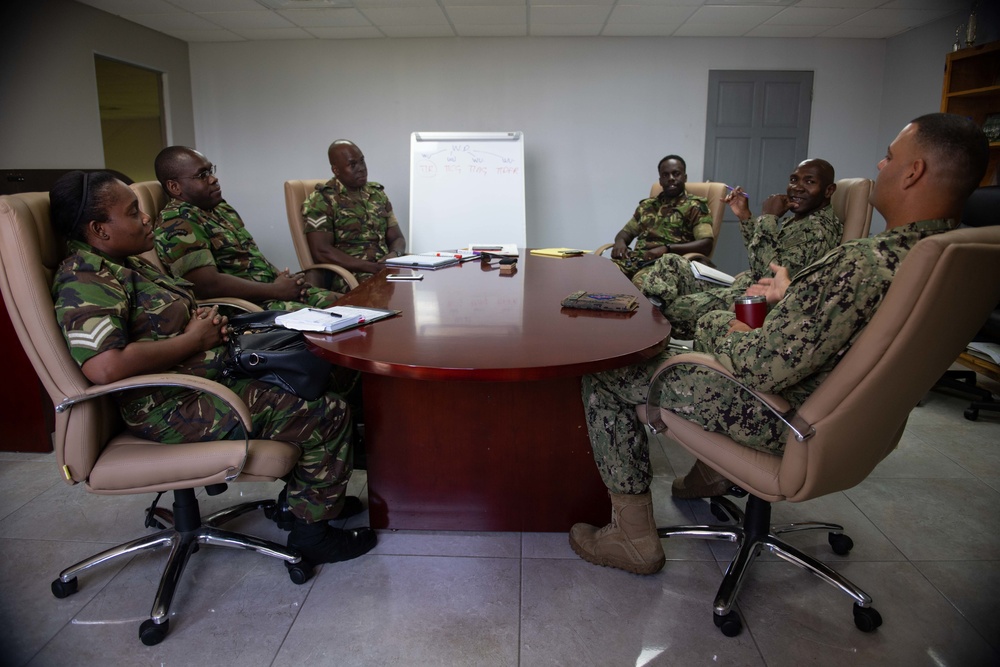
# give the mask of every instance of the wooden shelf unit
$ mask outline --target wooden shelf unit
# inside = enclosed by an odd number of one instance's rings
[[[959,50],[947,55],[943,84],[941,111],[967,116],[982,127],[986,118],[993,114],[1000,114],[1000,41]],[[998,185],[998,164],[1000,160],[1000,141],[991,141],[990,146],[990,162],[981,185]]]

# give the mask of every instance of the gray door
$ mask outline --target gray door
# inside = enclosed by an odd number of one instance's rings
[[[704,166],[704,180],[726,183],[731,186],[742,185],[749,195],[751,212],[759,215],[761,202],[772,194],[785,192],[788,176],[799,162],[807,157],[813,73],[801,71],[744,71],[710,70]],[[722,269],[733,274],[748,268],[746,253],[735,217],[726,206],[726,213],[712,261]]]

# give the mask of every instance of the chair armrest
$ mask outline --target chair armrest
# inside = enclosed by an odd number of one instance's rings
[[[315,269],[330,271],[338,274],[344,279],[348,286],[349,290],[357,287],[359,283],[353,273],[341,266],[327,263],[319,263],[301,267],[303,272]]]
[[[251,302],[244,299],[233,297],[219,297],[217,298],[198,300],[198,305],[211,306],[215,305],[232,307],[247,312],[260,312],[264,309]]]
[[[249,444],[252,425],[252,417],[247,406],[237,394],[220,383],[197,376],[171,373],[158,373],[135,376],[107,384],[93,385],[77,396],[64,398],[55,408],[56,413],[64,412],[76,404],[105,395],[143,387],[156,387],[169,386],[186,388],[210,394],[218,398],[234,412],[244,430],[245,449],[243,459],[238,470],[230,470],[226,477],[227,482],[234,481],[243,471],[249,452]]]
[[[660,416],[661,406],[654,404],[659,392],[652,391],[657,382],[664,382],[671,373],[680,368],[700,367],[719,375],[722,382],[729,382],[736,385],[771,412],[791,429],[797,441],[802,442],[815,435],[815,428],[803,420],[785,399],[779,395],[755,391],[738,380],[712,356],[699,353],[687,353],[673,356],[658,367],[651,380],[645,411],[647,424],[657,433],[667,428]]]
[[[593,251],[593,255],[601,255],[607,250],[614,247],[614,243],[609,243],[601,246]]]

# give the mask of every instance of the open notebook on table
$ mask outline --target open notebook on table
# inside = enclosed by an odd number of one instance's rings
[[[333,333],[350,329],[398,314],[400,311],[350,306],[334,306],[326,309],[304,308],[281,315],[275,318],[275,323],[286,328],[301,331],[328,333]]]

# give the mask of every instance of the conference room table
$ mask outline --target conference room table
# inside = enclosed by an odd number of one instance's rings
[[[387,275],[401,270],[385,269],[345,295],[338,304],[398,310],[399,315],[336,334],[306,334],[311,351],[332,362],[361,372],[366,445],[370,523],[374,528],[493,531],[564,531],[580,520],[603,526],[610,517],[610,501],[593,460],[581,396],[580,376],[644,361],[660,352],[669,340],[670,324],[608,258],[594,255],[560,258],[531,255],[522,250],[513,274],[502,274],[498,262],[471,261],[437,270],[420,270],[422,281],[387,281]],[[576,291],[636,294],[640,307],[630,314],[563,308],[560,301]]]

